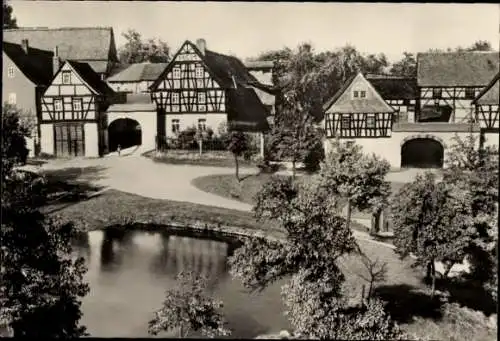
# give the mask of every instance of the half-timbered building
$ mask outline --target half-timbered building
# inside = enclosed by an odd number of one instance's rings
[[[164,71],[151,87],[151,95],[158,108],[157,133],[159,140],[176,136],[177,132],[193,126],[201,130],[212,129],[216,134],[221,124],[226,124],[229,130],[238,130],[250,132],[263,132],[269,129],[267,118],[270,113],[256,93],[255,88],[266,90],[270,87],[264,85],[251,75],[243,63],[236,58],[211,51],[206,48],[206,43],[203,39],[199,39],[196,44],[189,41],[184,42]]]
[[[384,100],[367,79],[360,72],[355,76],[350,78],[343,86],[324,106],[325,113],[324,126],[327,138],[353,139],[354,140],[370,138],[389,138],[391,135],[391,129],[395,110],[389,105]]]
[[[44,93],[41,100],[41,119],[40,123],[41,137],[41,151],[59,157],[85,156],[90,157],[101,156],[106,150],[106,117],[104,113],[114,95],[113,91],[88,64],[68,60],[59,68],[55,68],[56,73],[50,85]]]
[[[416,78],[410,78],[386,75],[367,74],[366,78],[386,102],[395,110],[394,117],[394,122],[415,122],[415,113],[418,100],[418,92]]]
[[[417,116],[417,122],[434,121],[457,123],[467,123],[474,120],[474,107],[471,102],[499,71],[499,52],[454,52],[452,53],[421,53],[417,55],[417,83],[419,88],[420,106]]]
[[[488,132],[494,132],[498,133],[499,129],[499,123],[500,119],[499,114],[500,91],[499,93],[500,71],[483,90],[478,95],[473,102],[475,106],[475,115],[476,120],[480,125],[481,129]]]

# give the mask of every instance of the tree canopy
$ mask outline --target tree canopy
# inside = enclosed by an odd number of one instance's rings
[[[85,335],[85,327],[78,325],[81,317],[80,300],[89,290],[87,284],[82,280],[86,269],[81,258],[74,258],[72,254],[71,241],[76,232],[72,224],[59,222],[56,218],[46,218],[34,205],[33,200],[39,186],[35,186],[31,179],[23,176],[14,167],[26,152],[24,137],[27,129],[21,125],[17,111],[4,109],[2,116],[2,144],[1,241],[1,256],[2,262],[0,284],[0,320],[5,321],[13,332],[13,337],[58,337],[71,338]]]
[[[13,9],[11,5],[7,4],[8,3],[4,0],[3,3],[3,29],[13,29],[18,28],[17,21],[17,20],[13,15]]]
[[[165,63],[170,61],[170,49],[166,42],[159,39],[150,39],[144,40],[139,32],[130,28],[128,31],[122,34],[126,41],[125,45],[120,48],[119,53],[119,59],[122,64],[128,64],[146,62],[158,63],[162,62]]]

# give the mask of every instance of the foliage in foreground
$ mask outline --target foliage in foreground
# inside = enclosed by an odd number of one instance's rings
[[[233,154],[235,162],[235,173],[236,179],[240,182],[241,180],[239,176],[239,167],[238,158],[246,152],[249,148],[249,142],[246,135],[242,132],[238,131],[231,131],[227,138],[227,149]]]
[[[283,287],[282,296],[287,308],[286,313],[295,329],[295,333],[305,338],[338,339],[359,338],[382,339],[402,337],[400,331],[385,313],[382,306],[377,300],[369,301],[367,305],[353,306],[346,298],[343,285],[346,278],[336,262],[343,256],[360,250],[345,219],[339,216],[337,197],[331,191],[321,176],[316,176],[308,183],[295,183],[289,179],[272,179],[257,196],[257,203],[253,210],[259,220],[271,219],[277,221],[282,229],[286,231],[286,241],[249,238],[235,253],[229,260],[231,274],[242,281],[245,286],[253,290],[261,290],[271,283],[282,278],[291,277],[289,284]]]
[[[156,335],[163,331],[167,331],[178,330],[178,337],[183,338],[188,336],[190,332],[201,332],[204,336],[213,337],[230,335],[230,330],[226,328],[226,322],[220,310],[222,307],[222,302],[211,297],[206,294],[206,283],[205,279],[195,276],[191,273],[180,273],[177,278],[178,281],[176,287],[167,291],[166,296],[162,308],[155,313],[155,317],[149,322],[148,332],[152,335]]]
[[[14,111],[2,116],[2,156],[8,159],[2,158],[1,238],[2,242],[1,251],[2,263],[0,285],[0,319],[7,323],[15,337],[59,337],[70,338],[85,335],[85,327],[78,325],[82,314],[80,308],[80,298],[86,295],[89,289],[83,278],[86,269],[82,258],[74,258],[72,254],[71,241],[76,232],[72,224],[60,224],[57,219],[48,219],[35,208],[32,200],[34,187],[31,181],[13,169],[20,155],[24,155],[26,149],[23,135],[26,130],[20,124]]]

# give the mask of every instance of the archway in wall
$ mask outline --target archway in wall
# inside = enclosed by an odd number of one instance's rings
[[[112,121],[108,128],[108,135],[109,151],[112,152],[117,150],[119,144],[122,150],[134,146],[138,146],[142,144],[142,132],[140,124],[135,120],[127,118],[123,118]]]
[[[442,168],[444,159],[444,146],[437,140],[430,138],[415,138],[405,142],[402,146],[401,151],[401,168]]]

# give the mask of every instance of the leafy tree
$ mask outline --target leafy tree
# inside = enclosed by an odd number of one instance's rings
[[[416,265],[427,265],[427,276],[432,278],[431,297],[434,293],[436,276],[435,267],[435,261],[441,261],[445,266],[445,271],[443,275],[447,276],[453,265],[463,261],[467,248],[476,232],[470,229],[471,223],[471,212],[469,202],[471,198],[467,193],[454,191],[443,182],[437,183],[434,174],[427,172],[424,176],[418,175],[414,181],[402,187],[391,203],[395,251],[403,258],[411,254],[416,257]]]
[[[123,36],[127,41],[123,47],[119,50],[119,59],[122,64],[127,64],[147,62],[158,63],[162,62],[165,63],[170,60],[170,48],[164,41],[157,39],[149,39],[146,41],[143,40],[141,34],[130,28]]]
[[[239,176],[239,167],[238,158],[246,152],[249,148],[248,140],[246,136],[243,132],[237,131],[233,131],[229,133],[227,141],[227,149],[233,154],[235,161],[235,173],[236,179],[240,182],[241,180]]]
[[[17,21],[15,17],[13,15],[13,9],[11,5],[7,4],[8,3],[4,0],[3,3],[3,29],[14,29],[18,28]]]
[[[226,323],[220,310],[222,307],[222,302],[212,298],[205,293],[206,284],[206,280],[191,273],[180,273],[177,278],[177,286],[172,289],[167,291],[166,296],[161,309],[155,313],[155,317],[149,322],[148,332],[153,335],[157,335],[160,331],[170,331],[178,328],[178,338],[184,338],[188,336],[190,332],[201,332],[204,336],[213,337],[230,335],[230,331],[225,327]]]
[[[470,46],[464,49],[460,48],[461,47],[457,48],[457,51],[464,51],[468,52],[481,51],[493,51],[493,49],[490,42],[485,40],[479,40],[475,42]]]
[[[4,178],[11,174],[12,170],[15,165],[25,163],[28,153],[25,137],[29,135],[30,128],[26,123],[21,120],[21,113],[13,106],[7,104],[3,106],[2,111],[2,178]]]
[[[352,211],[353,207],[361,211],[370,208],[377,210],[381,208],[388,197],[390,192],[390,185],[385,178],[390,169],[390,164],[385,160],[378,158],[375,154],[369,155],[363,154],[361,146],[349,143],[344,143],[339,140],[334,140],[332,144],[332,150],[327,156],[320,172],[325,186],[331,189],[333,195],[342,199],[342,203],[346,204],[346,218],[347,226],[350,226]]]
[[[249,60],[254,61],[277,61],[285,59],[288,59],[292,53],[291,49],[287,47],[277,50],[273,50],[264,52],[254,58],[250,58]]]
[[[399,61],[391,65],[390,74],[403,77],[414,78],[416,77],[417,62],[414,53],[404,52],[403,54],[403,58]]]
[[[273,179],[263,186],[263,190],[258,194],[254,211],[258,219],[264,222],[270,219],[276,221],[286,234],[285,240],[279,240],[248,238],[229,260],[231,274],[242,281],[244,285],[252,290],[261,290],[271,283],[282,278],[291,277],[290,282],[282,288],[282,296],[287,308],[286,313],[298,335],[308,338],[324,338],[344,339],[355,331],[369,329],[378,332],[386,338],[396,330],[389,326],[386,332],[376,327],[380,321],[376,321],[372,327],[367,321],[369,314],[364,321],[358,316],[365,311],[365,307],[350,307],[343,292],[344,276],[337,263],[340,258],[359,249],[352,234],[344,219],[337,214],[336,199],[317,174],[308,183],[295,183],[289,179]],[[365,324],[354,325],[358,320]]]
[[[497,146],[485,146],[474,134],[470,134],[464,138],[455,137],[454,142],[450,147],[448,153],[448,166],[445,172],[443,180],[450,189],[469,198],[468,204],[470,208],[472,223],[471,229],[476,232],[467,250],[473,267],[474,278],[484,281],[490,288],[497,285],[492,285],[497,281],[496,276],[498,229],[498,196],[499,166],[495,155],[499,154]]]
[[[0,286],[0,319],[7,322],[15,337],[59,337],[70,338],[85,335],[85,327],[79,326],[81,315],[79,298],[83,297],[89,290],[82,277],[86,271],[82,258],[74,259],[70,242],[76,231],[72,224],[62,224],[56,219],[48,219],[34,207],[33,199],[34,189],[30,180],[23,177],[13,167],[26,152],[24,137],[25,130],[20,124],[15,111],[4,111],[2,118],[2,149],[1,238],[2,242],[1,255],[2,260]]]

